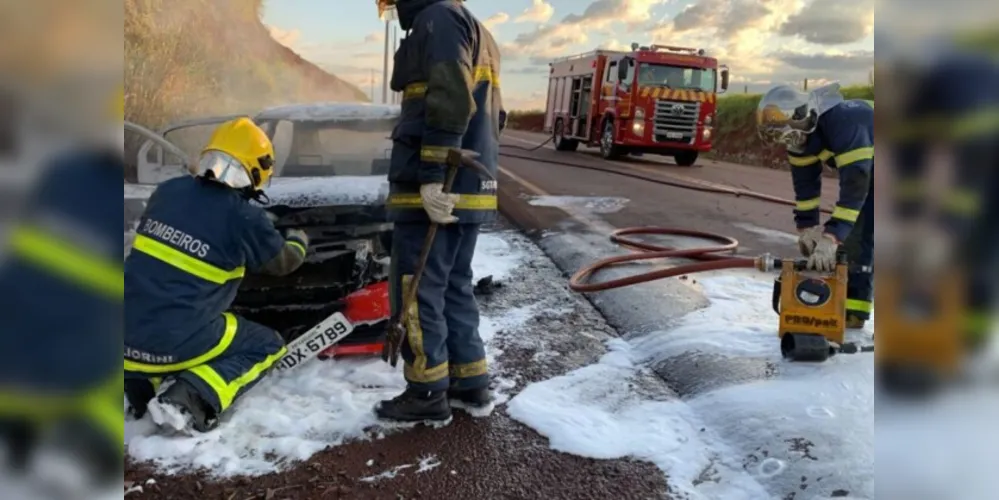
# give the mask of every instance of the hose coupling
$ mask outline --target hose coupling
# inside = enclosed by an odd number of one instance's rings
[[[773,272],[776,268],[776,261],[775,257],[769,253],[765,253],[755,259],[754,266],[757,270],[761,272],[768,273]]]

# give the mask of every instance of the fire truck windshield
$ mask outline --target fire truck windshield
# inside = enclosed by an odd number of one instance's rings
[[[648,86],[662,86],[674,89],[694,89],[709,92],[716,92],[716,70],[645,63],[639,63],[638,82],[639,87]]]

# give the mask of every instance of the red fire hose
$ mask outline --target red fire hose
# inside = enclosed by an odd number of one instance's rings
[[[611,240],[622,246],[636,251],[636,253],[606,258],[582,268],[570,280],[570,288],[577,292],[593,292],[604,291],[686,274],[716,270],[740,268],[758,268],[758,259],[720,255],[724,252],[734,252],[739,244],[737,240],[726,236],[691,230],[668,228],[643,228],[637,227],[618,230],[611,234]],[[689,264],[663,269],[598,283],[585,283],[586,279],[601,269],[624,263],[660,259],[664,258],[683,258],[703,261],[698,263]],[[675,249],[627,238],[628,235],[664,235],[694,237],[720,243],[721,245],[687,249]]]

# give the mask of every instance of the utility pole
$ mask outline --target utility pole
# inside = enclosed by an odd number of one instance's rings
[[[370,87],[371,89],[370,94],[372,103],[374,103],[375,99],[375,69],[371,69],[370,72]]]
[[[388,71],[390,52],[390,32],[391,22],[389,16],[386,16],[385,23],[385,43],[383,63],[382,98],[382,104],[388,104]]]
[[[398,35],[398,30],[393,27],[392,34],[392,40],[393,54],[398,51],[398,42],[399,44]],[[392,104],[396,104],[399,98],[399,92],[393,92],[392,97]],[[394,57],[393,59],[393,73],[394,71]]]

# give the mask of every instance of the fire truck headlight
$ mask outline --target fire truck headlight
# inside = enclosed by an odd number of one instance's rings
[[[645,124],[644,120],[639,120],[636,118],[633,123],[632,127],[632,131],[634,135],[644,137],[645,133]]]
[[[708,115],[705,119],[705,125],[710,127],[711,126],[713,125],[713,115]]]
[[[705,127],[703,131],[702,137],[704,141],[708,141],[711,140],[712,136],[712,128],[710,127]]]
[[[644,137],[645,133],[645,118],[646,116],[645,109],[640,107],[635,109],[635,112],[632,126],[632,130],[633,134],[637,136]]]

